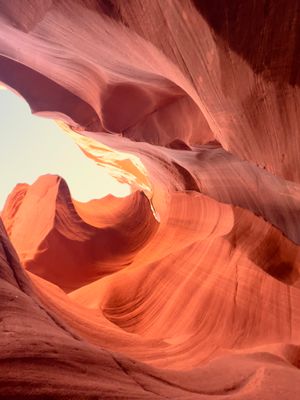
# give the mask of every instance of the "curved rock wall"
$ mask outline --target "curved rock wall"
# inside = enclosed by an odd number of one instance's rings
[[[247,1],[131,0],[125,1],[59,0],[0,0],[0,81],[24,97],[34,113],[57,119],[89,158],[108,169],[118,180],[132,184],[132,194],[120,200],[111,196],[81,204],[71,198],[67,184],[62,178],[48,175],[41,177],[32,185],[17,185],[9,197],[2,213],[0,252],[0,334],[1,398],[116,399],[168,398],[173,399],[297,399],[300,395],[300,300],[299,255],[300,233],[298,221],[300,205],[299,164],[299,88],[298,81],[299,51],[298,28],[300,15],[299,4],[293,1]]]

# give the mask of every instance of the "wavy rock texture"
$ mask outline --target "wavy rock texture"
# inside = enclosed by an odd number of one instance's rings
[[[294,1],[259,2],[234,0],[215,1],[163,0],[96,1],[90,0],[0,1],[0,80],[25,98],[33,112],[56,119],[87,155],[119,180],[132,185],[132,195],[122,199],[111,196],[81,204],[71,198],[66,181],[59,177],[48,175],[39,178],[33,185],[19,184],[10,195],[2,212],[0,255],[0,335],[1,399],[39,398],[44,399],[160,399],[297,399],[300,395],[300,253],[299,117],[299,4]]]
[[[152,213],[146,196],[140,192],[136,192],[124,200],[115,198],[111,196],[98,201],[94,200],[87,204],[78,204],[80,216],[76,211],[76,204],[73,205],[67,185],[61,178],[49,175],[40,178],[28,189],[20,205],[18,202],[23,192],[23,186],[18,185],[12,193],[3,212],[3,221],[8,221],[7,230],[12,241],[26,269],[48,280],[57,284],[66,291],[78,288],[103,276],[114,272],[131,263],[134,256],[147,242],[155,230],[158,224]],[[30,230],[30,235],[23,234]],[[109,212],[110,207],[112,212],[111,218]],[[105,209],[106,215],[102,216]],[[84,217],[90,222],[85,222]],[[85,217],[86,212],[90,213]]]

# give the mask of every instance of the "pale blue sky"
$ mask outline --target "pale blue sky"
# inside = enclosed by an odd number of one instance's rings
[[[99,198],[111,192],[117,196],[120,191],[120,184],[113,178],[108,175],[106,171],[87,158],[69,136],[60,129],[55,122],[48,119],[35,116],[31,114],[28,104],[22,98],[7,90],[0,90],[0,200],[0,211],[8,195],[16,184],[22,182],[33,183],[38,176],[49,173],[57,174],[65,178],[70,188],[72,196],[77,200],[86,201],[92,198]],[[129,192],[128,187],[123,185],[124,193]]]

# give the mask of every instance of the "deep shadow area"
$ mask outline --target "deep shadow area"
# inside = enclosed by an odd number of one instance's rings
[[[265,79],[299,86],[300,82],[300,2],[296,0],[242,0],[222,0],[193,0],[197,9],[220,38],[234,51],[250,64],[255,72],[263,75]]]

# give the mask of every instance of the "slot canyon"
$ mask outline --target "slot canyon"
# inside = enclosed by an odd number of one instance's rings
[[[290,0],[0,0],[0,87],[28,104],[35,120],[49,119],[97,170],[94,175],[86,174],[80,162],[70,168],[74,176],[81,176],[83,198],[76,197],[66,175],[50,172],[29,183],[19,180],[8,194],[0,216],[0,399],[91,400],[104,399],[295,400],[300,398],[300,188],[300,1]],[[1,126],[1,151],[9,151],[12,142],[9,131]],[[1,180],[8,179],[8,165],[1,164]],[[85,182],[95,191],[84,201]],[[18,138],[27,141],[19,120]],[[46,143],[42,133],[37,133],[34,140]],[[62,163],[71,166],[67,152]],[[108,175],[98,178],[97,169]],[[34,156],[28,163],[35,164]]]

